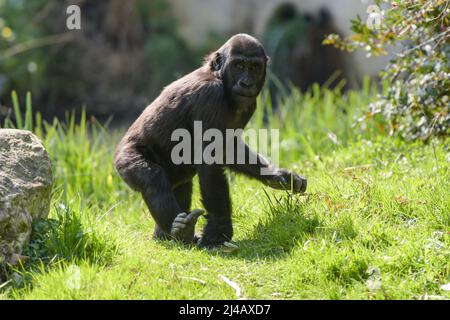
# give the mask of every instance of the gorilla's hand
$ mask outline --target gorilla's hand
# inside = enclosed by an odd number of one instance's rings
[[[195,226],[197,222],[199,217],[204,214],[204,210],[196,209],[187,214],[183,212],[177,215],[172,224],[171,232],[171,236],[175,239],[186,243],[190,243],[194,242],[195,232]]]
[[[268,179],[266,184],[271,187],[276,189],[289,190],[295,193],[303,193],[306,191],[307,183],[307,179],[297,174],[285,169],[278,169],[275,175],[272,176]]]

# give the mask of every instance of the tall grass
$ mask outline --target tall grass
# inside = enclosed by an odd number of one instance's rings
[[[450,156],[447,139],[432,145],[412,144],[388,137],[383,131],[382,122],[358,123],[357,119],[365,116],[366,106],[378,94],[373,85],[367,81],[360,90],[345,93],[316,86],[305,94],[295,91],[281,99],[278,110],[272,110],[272,101],[266,92],[258,98],[258,110],[249,127],[280,128],[282,165],[308,176],[308,194],[301,196],[265,188],[260,183],[238,176],[230,184],[233,206],[234,240],[241,249],[234,253],[211,252],[185,247],[173,242],[157,242],[150,240],[154,223],[140,195],[130,191],[114,171],[112,155],[119,136],[83,113],[78,121],[72,112],[63,120],[43,121],[38,113],[32,116],[30,101],[23,110],[13,93],[13,110],[10,118],[0,120],[4,127],[31,128],[40,138],[49,152],[53,163],[54,181],[52,206],[49,218],[35,225],[35,231],[30,245],[25,252],[31,256],[30,263],[16,270],[9,283],[0,285],[0,298],[44,298],[87,299],[95,298],[168,299],[235,299],[235,293],[219,276],[224,275],[239,284],[246,298],[407,299],[450,298],[440,287],[450,281],[449,247],[450,205]],[[73,264],[81,269],[81,289],[73,290],[65,285]],[[193,202],[194,209],[202,205],[196,183]]]
[[[117,250],[114,238],[105,232],[106,225],[99,228],[102,224],[94,213],[104,211],[103,200],[111,197],[118,189],[113,187],[115,183],[120,185],[117,177],[113,173],[111,157],[115,141],[107,129],[93,118],[87,120],[85,111],[81,113],[80,120],[76,123],[75,113],[67,113],[64,122],[55,118],[51,123],[42,120],[42,115],[38,111],[33,115],[31,100],[31,94],[27,93],[24,113],[21,107],[16,92],[12,92],[11,98],[13,108],[14,122],[10,115],[3,120],[3,128],[11,128],[32,131],[38,136],[51,156],[53,177],[52,205],[49,218],[37,222],[33,227],[33,235],[29,246],[25,250],[25,254],[29,255],[32,261],[38,261],[53,262],[62,260],[75,261],[90,261],[98,263],[108,263]]]
[[[41,114],[37,111],[33,117],[31,102],[31,94],[27,93],[25,112],[21,110],[17,94],[13,91],[12,96],[13,110],[15,117],[15,122],[8,115],[3,121],[3,128],[13,128],[33,131],[41,140],[52,158],[55,192],[62,192],[65,201],[69,195],[77,195],[81,189],[88,200],[95,199],[96,204],[118,190],[112,187],[120,182],[114,172],[111,159],[117,139],[117,134],[111,133],[106,126],[101,124],[94,118],[87,119],[85,111],[81,111],[80,120],[76,121],[75,112],[67,113],[64,121],[54,118],[51,123],[42,120]],[[2,122],[0,118],[0,126]]]
[[[382,119],[377,118],[370,122],[357,121],[367,114],[368,103],[373,102],[379,90],[376,85],[366,77],[360,90],[351,90],[345,93],[338,89],[321,88],[318,84],[313,85],[311,89],[305,93],[301,93],[298,89],[292,87],[287,95],[282,95],[278,103],[280,107],[273,111],[272,100],[268,91],[263,92],[258,98],[258,107],[255,115],[249,125],[250,127],[261,128],[266,127],[280,129],[280,151],[284,162],[294,162],[299,160],[299,156],[304,159],[310,158],[336,150],[347,146],[349,142],[354,142],[361,139],[375,139],[380,134],[384,134]],[[265,113],[269,114],[266,118]]]

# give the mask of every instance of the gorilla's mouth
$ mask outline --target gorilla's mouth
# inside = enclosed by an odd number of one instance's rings
[[[254,98],[255,96],[254,94],[248,93],[241,93],[237,94],[238,96],[246,98]]]
[[[248,98],[254,98],[258,95],[252,90],[243,90],[239,88],[240,89],[235,89],[235,90],[234,94],[241,97]]]

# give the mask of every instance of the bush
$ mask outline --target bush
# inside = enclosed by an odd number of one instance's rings
[[[450,31],[450,0],[424,1],[396,0],[390,2],[390,6],[382,17],[382,12],[373,12],[369,19],[380,17],[382,22],[375,28],[371,28],[372,24],[363,22],[360,17],[352,22],[352,30],[356,33],[343,40],[336,35],[331,35],[323,42],[350,51],[361,48],[367,51],[368,56],[386,54],[388,50],[395,46],[395,52],[399,48],[401,52],[396,53],[385,70],[381,75],[389,84],[385,94],[376,102],[370,105],[370,109],[364,120],[370,119],[377,114],[382,114],[387,121],[390,133],[400,135],[409,140],[421,139],[426,140],[433,136],[448,136],[450,132],[450,45],[449,41]],[[384,1],[376,0],[376,6],[368,7],[368,11],[379,8]]]
[[[44,7],[46,1],[40,0],[25,3],[24,1],[0,1],[0,101],[3,96],[9,96],[12,87],[39,92],[45,84],[44,79],[49,62],[47,55],[43,50],[31,50],[52,42],[52,39],[46,38],[46,30],[39,25],[39,17],[33,13],[38,12],[40,8]]]

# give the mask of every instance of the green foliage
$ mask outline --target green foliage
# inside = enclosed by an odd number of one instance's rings
[[[448,136],[450,132],[450,20],[450,0],[420,1],[398,1],[383,1],[390,3],[385,15],[381,20],[380,28],[372,29],[358,17],[353,23],[352,29],[356,33],[345,40],[341,40],[337,35],[330,35],[323,43],[332,44],[342,49],[353,50],[357,48],[362,48],[367,51],[368,56],[384,54],[395,45],[395,56],[382,74],[388,85],[386,94],[370,106],[370,111],[362,120],[370,119],[374,115],[380,113],[386,118],[390,132],[411,140],[418,139],[426,140],[433,136]],[[382,1],[376,1],[377,5],[381,5]]]
[[[162,87],[168,84],[188,72],[190,67],[195,65],[194,56],[188,49],[181,39],[171,34],[156,34],[145,44],[144,52],[147,60],[155,62],[164,61],[164,63],[155,63],[148,66],[149,68],[148,72],[152,75],[152,81],[144,81],[142,85],[139,86],[146,90],[144,91],[156,96],[160,92]]]
[[[109,263],[117,252],[115,245],[114,240],[97,230],[93,231],[90,226],[94,225],[93,223],[87,224],[80,216],[87,213],[74,210],[66,207],[61,202],[59,206],[53,209],[54,214],[54,218],[40,220],[33,225],[32,237],[30,243],[24,252],[24,254],[30,257],[32,261],[36,262],[40,261],[51,262],[62,260],[74,262],[81,261],[88,261],[92,263],[105,264]]]
[[[4,94],[9,94],[9,89],[13,87],[34,91],[40,91],[45,84],[44,80],[48,63],[48,54],[41,50],[27,50],[40,45],[38,41],[42,40],[47,41],[45,38],[45,29],[39,25],[38,17],[35,13],[42,9],[48,1],[43,0],[31,1],[24,1],[2,0],[0,3],[0,97]]]

